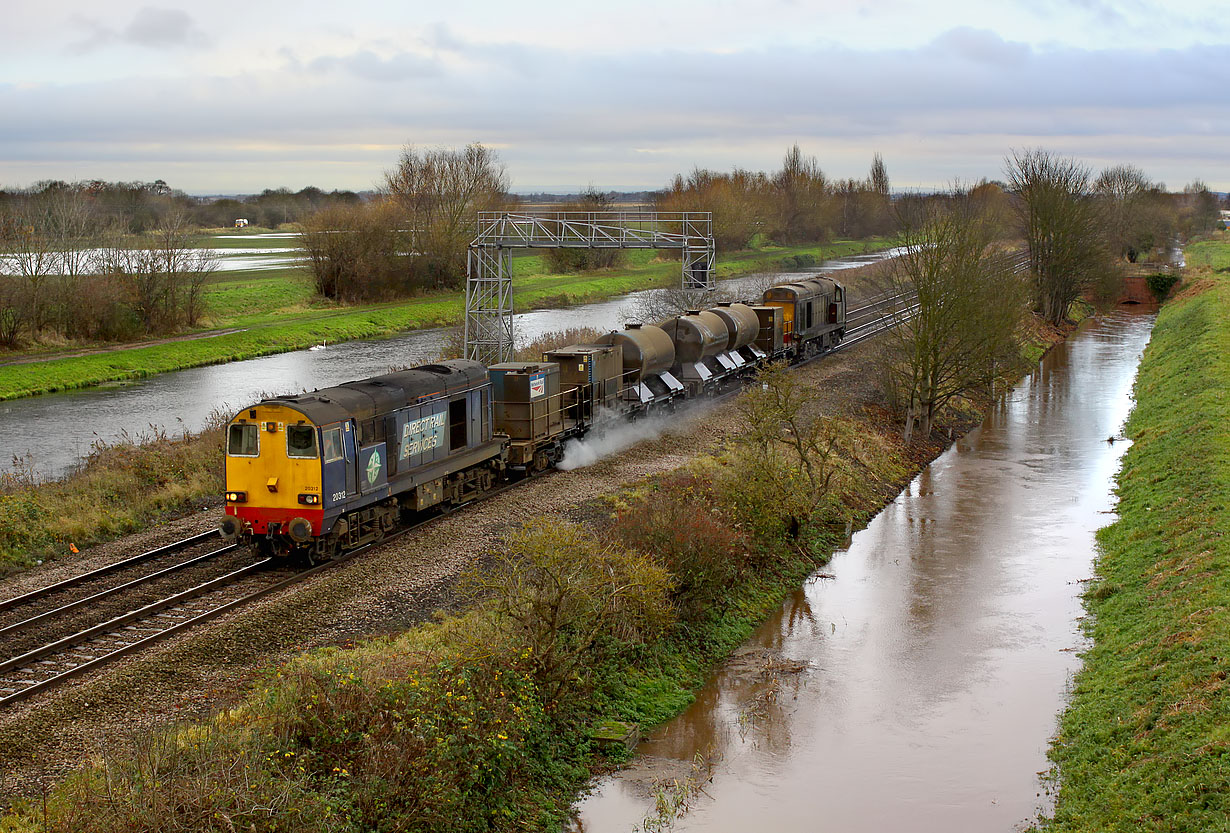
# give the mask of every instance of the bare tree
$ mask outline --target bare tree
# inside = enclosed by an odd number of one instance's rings
[[[118,281],[124,288],[132,306],[146,332],[164,332],[196,323],[201,313],[201,304],[204,285],[217,266],[216,258],[208,251],[195,248],[191,245],[187,223],[180,214],[171,214],[163,219],[153,234],[143,240],[117,235],[101,253],[100,265],[104,274]]]
[[[384,191],[400,210],[403,227],[409,234],[407,249],[413,253],[411,267],[418,282],[440,288],[459,287],[464,279],[466,251],[475,233],[475,214],[484,210],[499,210],[507,204],[509,182],[504,166],[493,151],[479,144],[471,144],[462,149],[435,148],[420,151],[410,147],[405,148],[396,167],[386,173]]]
[[[1023,281],[1011,258],[996,251],[994,224],[978,213],[967,192],[959,191],[945,204],[930,202],[920,222],[903,227],[904,254],[894,260],[888,274],[888,290],[895,293],[917,293],[916,307],[898,313],[896,323],[884,335],[884,366],[895,395],[905,408],[904,438],[910,441],[915,430],[928,437],[935,415],[952,397],[985,388],[1009,366],[1016,354],[1014,341],[1024,311],[1026,294]]]
[[[1066,318],[1069,307],[1084,291],[1095,286],[1108,272],[1108,258],[1105,249],[1101,214],[1097,203],[1091,196],[1089,168],[1072,159],[1060,158],[1045,150],[1032,150],[1014,154],[1006,163],[1009,185],[1018,197],[1018,214],[1022,232],[1028,248],[1035,309],[1049,322],[1057,326]]]
[[[210,251],[193,246],[191,238],[192,228],[186,215],[180,211],[165,215],[153,234],[153,248],[159,268],[166,276],[170,291],[170,304],[167,310],[167,319],[175,324],[191,326],[197,323],[203,311],[203,291],[208,280],[217,269],[219,261]]]
[[[814,156],[804,156],[798,144],[794,144],[785,154],[782,168],[772,180],[779,220],[773,235],[779,242],[792,243],[821,241],[827,238],[829,203],[829,183]]]
[[[667,211],[711,211],[713,216],[713,233],[716,246],[722,250],[741,250],[752,244],[758,233],[768,233],[769,219],[774,213],[768,176],[762,172],[752,172],[737,168],[728,175],[704,169],[696,168],[687,178],[679,174],[658,198],[658,208]]]
[[[314,279],[316,290],[321,296],[344,303],[356,303],[381,299],[411,292],[414,287],[409,275],[408,258],[403,248],[405,235],[398,229],[399,215],[395,207],[388,199],[374,202],[349,205],[330,205],[303,221],[300,243],[306,254]]]
[[[0,347],[15,348],[18,344],[26,325],[26,307],[22,290],[18,277],[5,271],[3,267],[0,267]]]
[[[654,324],[683,314],[689,311],[707,309],[721,302],[740,300],[732,293],[724,289],[710,290],[675,287],[646,291],[635,295],[619,310],[625,321],[646,324]]]
[[[1220,216],[1217,198],[1211,193],[1203,181],[1195,180],[1184,187],[1183,193],[1178,197],[1178,211],[1181,228],[1185,236],[1189,237],[1205,233],[1219,227]]]
[[[1110,251],[1117,257],[1133,262],[1165,243],[1172,234],[1172,222],[1160,202],[1160,189],[1147,178],[1141,169],[1132,165],[1117,165],[1102,171],[1094,183],[1093,190],[1101,204],[1103,222]]]
[[[873,160],[870,175],[870,185],[873,192],[883,197],[887,198],[890,193],[890,184],[886,168],[880,153],[876,152],[873,156]]]
[[[55,306],[52,318],[55,328],[63,335],[68,336],[80,314],[79,306],[76,301],[80,296],[81,285],[97,272],[99,243],[102,237],[102,219],[92,210],[82,189],[74,187],[51,192],[45,197],[46,207],[45,215],[47,232],[56,252],[56,273],[53,279]]]

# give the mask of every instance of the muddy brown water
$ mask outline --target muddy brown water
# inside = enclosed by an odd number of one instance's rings
[[[990,413],[983,425],[945,452],[820,571],[809,579],[702,690],[690,708],[642,742],[631,768],[598,782],[593,793],[578,804],[577,832],[631,831],[652,815],[655,784],[688,778],[696,755],[707,757],[690,810],[674,822],[674,831],[1014,831],[1049,810],[1046,752],[1082,649],[1080,593],[1093,568],[1095,530],[1111,521],[1113,476],[1128,444],[1118,438],[1130,408],[1130,388],[1154,318],[1122,310],[1088,325],[1056,349]]]

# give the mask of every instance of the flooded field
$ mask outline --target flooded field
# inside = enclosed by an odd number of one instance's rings
[[[689,709],[641,744],[633,767],[597,783],[595,792],[579,804],[575,832],[626,833],[653,815],[655,792],[678,795],[671,782],[697,783],[690,811],[674,822],[674,831],[936,831],[1017,831],[1049,807],[1046,750],[1082,645],[1080,592],[1093,567],[1095,530],[1110,522],[1112,478],[1128,443],[1117,438],[1130,408],[1130,388],[1154,318],[1122,312],[1091,323],[1054,351],[992,411],[984,424],[942,455],[781,608],[706,686]]]

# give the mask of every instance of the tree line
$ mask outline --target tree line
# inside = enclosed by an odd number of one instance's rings
[[[201,287],[213,267],[203,255],[192,255],[187,236],[198,228],[228,226],[241,215],[252,224],[275,228],[294,222],[319,295],[346,304],[392,299],[430,290],[462,287],[476,212],[515,207],[505,166],[493,150],[473,143],[463,148],[405,148],[375,192],[271,189],[241,200],[192,198],[164,183],[44,182],[27,189],[0,191],[0,345],[10,347],[30,339],[118,340],[192,326],[201,318]],[[1134,261],[1217,224],[1217,198],[1197,181],[1175,195],[1130,164],[1109,168],[1096,176],[1082,163],[1039,150],[1015,154],[1005,165],[1005,180],[980,183],[968,196],[984,212],[992,210],[995,245],[1023,239],[1030,257],[1031,300],[1039,313],[1056,323],[1076,296],[1113,277],[1116,264]],[[651,196],[654,207],[668,211],[711,211],[717,247],[727,251],[770,244],[800,245],[920,229],[919,217],[950,202],[952,194],[894,196],[884,161],[877,152],[865,179],[833,179],[796,144],[786,151],[779,169],[771,171],[693,169]],[[608,268],[618,263],[619,251],[550,250],[547,262],[556,272]],[[576,198],[552,206],[552,210],[602,210],[612,208],[612,196],[589,188]]]
[[[154,230],[173,217],[194,228],[231,228],[238,218],[246,219],[251,225],[273,229],[289,223],[296,223],[308,216],[331,206],[359,203],[369,195],[347,190],[324,191],[313,185],[294,191],[286,188],[266,189],[258,194],[220,198],[192,196],[158,179],[151,182],[134,181],[128,182],[44,180],[26,188],[0,188],[0,213],[22,212],[30,203],[77,201],[96,225],[125,233],[138,234]]]
[[[1073,303],[1083,296],[1112,298],[1118,280],[1129,265],[1144,260],[1161,261],[1157,268],[1169,269],[1171,250],[1182,240],[1220,227],[1219,200],[1200,182],[1192,182],[1179,193],[1169,193],[1133,165],[1116,165],[1097,174],[1078,160],[1040,149],[1013,152],[1004,162],[1004,182],[983,182],[973,188],[957,186],[945,194],[899,200],[895,210],[904,253],[889,264],[884,289],[916,298],[916,306],[901,312],[882,340],[881,363],[891,401],[904,416],[904,436],[929,435],[936,412],[955,397],[986,392],[1018,367],[1020,335],[1030,311],[1049,326],[1063,325]]]
[[[464,285],[467,247],[474,234],[473,220],[477,212],[511,208],[517,201],[508,192],[508,172],[493,151],[476,143],[461,149],[407,147],[374,199],[360,204],[333,206],[304,220],[303,242],[320,295],[344,302],[380,300],[430,289],[457,289]],[[867,180],[829,180],[816,160],[795,145],[786,152],[780,171],[756,172],[738,169],[728,174],[698,168],[686,177],[679,175],[663,190],[652,195],[652,205],[662,211],[709,211],[713,214],[715,243],[721,249],[741,249],[764,242],[791,244],[821,243],[836,237],[861,237],[893,231],[889,180],[883,160],[876,154]],[[607,268],[618,263],[619,251],[549,250],[548,261],[556,271]],[[599,211],[613,208],[611,196],[590,187],[573,200],[551,206],[553,211]]]
[[[286,189],[268,190],[244,199],[211,200],[189,196],[162,181],[109,183],[96,180],[80,182],[46,181],[25,189],[0,189],[0,348],[14,348],[31,341],[123,341],[148,335],[172,333],[198,324],[204,312],[203,285],[217,266],[209,252],[194,247],[194,237],[201,228],[232,226],[238,217],[273,228],[301,219],[336,204],[356,204],[363,198],[353,192],[327,192],[311,187],[293,193]]]

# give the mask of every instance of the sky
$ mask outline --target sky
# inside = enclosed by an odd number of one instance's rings
[[[354,0],[236,0],[212,4],[124,0],[4,0],[0,21],[0,186],[23,187],[45,179],[162,180],[191,194],[251,193],[276,187],[376,188],[405,147],[455,147],[478,141],[498,152],[516,192],[658,189],[692,168],[774,170],[794,142],[832,178],[866,178],[874,152],[882,154],[894,189],[930,188],[1004,177],[1005,156],[1036,147],[1079,159],[1093,170],[1132,163],[1173,191],[1198,178],[1217,191],[1230,189],[1230,0],[868,0],[620,0],[613,2]]]

